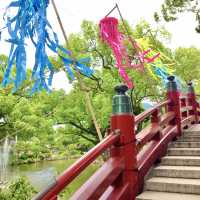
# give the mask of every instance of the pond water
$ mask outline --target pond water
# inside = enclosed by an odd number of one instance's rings
[[[57,176],[60,174],[72,164],[75,160],[73,159],[71,160],[47,161],[32,164],[28,164],[15,166],[10,166],[8,169],[8,180],[12,180],[15,179],[20,176],[26,176],[37,191],[39,191],[47,186],[47,184],[54,182]],[[81,186],[84,181],[85,181],[97,170],[98,166],[93,164],[89,167],[66,188],[62,196],[65,200],[69,198],[74,191]]]

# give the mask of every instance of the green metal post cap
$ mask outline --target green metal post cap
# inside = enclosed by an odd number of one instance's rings
[[[132,113],[132,106],[130,98],[127,94],[126,96],[126,91],[128,91],[128,87],[125,85],[119,85],[115,87],[115,91],[118,93],[113,97],[112,108],[112,114],[117,114],[128,113]]]
[[[190,81],[186,84],[189,86],[193,86],[193,85],[192,81]]]
[[[192,81],[190,81],[187,83],[188,87],[188,93],[194,93],[195,92],[194,89]]]
[[[177,91],[177,85],[175,81],[175,77],[173,76],[168,76],[168,78],[167,78],[169,82],[167,84],[167,90],[170,91]]]
[[[171,82],[175,80],[175,77],[171,75],[172,76],[169,76],[167,77],[168,81],[172,81]]]
[[[128,92],[128,87],[125,85],[118,85],[114,88],[115,90],[118,94],[124,94],[124,96],[127,90]]]

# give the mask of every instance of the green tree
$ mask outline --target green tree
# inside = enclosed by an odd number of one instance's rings
[[[21,178],[20,178],[11,183],[7,188],[1,189],[0,190],[0,199],[3,200],[27,200],[31,199],[36,192],[34,189],[27,180],[23,177]]]
[[[44,104],[40,101],[34,103],[34,99],[19,96],[11,94],[7,95],[8,94],[1,94],[0,97],[0,114],[1,120],[0,124],[1,138],[7,136],[5,135],[12,136],[19,135],[19,137],[28,139],[34,136],[43,137],[41,136],[45,133],[51,134],[53,131],[53,123],[52,119],[48,118],[46,113],[45,112],[42,108]]]
[[[56,151],[60,150],[76,148],[81,151],[85,151],[98,142],[97,134],[90,115],[85,105],[84,95],[77,81],[73,81],[73,88],[69,94],[66,94],[62,91],[54,91],[49,94],[43,92],[34,95],[30,97],[27,92],[31,85],[27,83],[19,90],[12,94],[4,89],[0,95],[0,115],[2,120],[0,124],[1,137],[8,135],[19,135],[20,140],[25,141],[29,140],[34,141],[41,141],[33,143],[34,151],[37,152],[40,147],[49,144],[49,148]],[[77,59],[89,56],[91,59],[91,66],[95,71],[95,75],[89,78],[82,76],[82,79],[86,85],[94,107],[98,122],[101,126],[101,131],[104,135],[109,124],[109,119],[111,112],[112,98],[114,94],[113,88],[122,81],[115,64],[115,59],[110,48],[100,40],[98,27],[95,23],[88,21],[83,21],[81,28],[81,32],[72,34],[69,37],[70,48]],[[134,107],[134,112],[136,115],[144,111],[141,103],[145,98],[149,98],[158,101],[163,98],[165,91],[161,80],[153,78],[147,69],[143,74],[133,69],[127,69],[129,76],[134,80],[135,86],[134,90],[130,93]],[[154,49],[158,52],[165,54],[167,58],[162,58],[164,63],[168,63],[168,58],[172,59],[172,52],[160,41],[163,39],[170,39],[170,34],[164,28],[158,29],[153,29],[146,21],[142,21],[133,29],[127,24],[130,35],[137,39],[145,38],[148,42],[149,47]],[[52,57],[51,59],[55,64],[58,71],[64,66],[59,57]],[[65,125],[65,127],[59,130],[54,131],[53,126],[60,124]],[[126,40],[127,49],[129,50],[130,56],[134,56],[129,42]],[[30,143],[21,143],[25,150]],[[120,31],[125,32],[121,23],[120,25]]]
[[[118,75],[118,71],[115,65],[115,59],[110,48],[100,40],[98,26],[92,22],[88,21],[83,21],[81,28],[81,32],[77,34],[71,34],[69,37],[70,48],[78,58],[89,56],[91,59],[91,65],[95,70],[95,76],[88,78],[82,77],[83,80],[88,87],[98,121],[101,126],[102,133],[105,133],[106,129],[109,125],[109,119],[111,112],[112,98],[114,94],[113,88],[122,81],[121,77]],[[55,115],[57,124],[66,124],[66,134],[70,135],[70,137],[75,136],[74,138],[83,138],[91,144],[96,144],[98,141],[97,135],[91,118],[85,105],[83,93],[81,91],[76,81],[73,84],[73,90],[65,97],[64,104],[58,105]],[[128,69],[129,76],[134,80],[135,88],[132,93],[132,98],[134,106],[134,114],[140,114],[143,110],[141,103],[145,98],[150,98],[158,101],[162,96],[162,92],[166,92],[162,88],[162,82],[158,78],[157,80],[152,77],[147,70],[143,74],[133,69]],[[138,39],[145,37],[149,41],[149,45],[158,51],[161,51],[168,56],[172,56],[171,51],[164,46],[160,39],[169,39],[170,35],[164,28],[153,30],[147,22],[143,21],[134,28],[134,30],[128,25],[129,32],[134,38]],[[122,32],[124,31],[122,25],[119,26]],[[126,47],[130,48],[132,47],[128,46]]]
[[[181,47],[175,50],[175,60],[176,60],[178,64],[176,66],[176,73],[181,79],[185,81],[186,85],[189,81],[193,81],[195,84],[197,90],[199,91],[200,89],[199,85],[200,69],[200,49],[199,49],[195,47],[185,48]]]
[[[187,13],[191,13],[194,15],[196,22],[197,20],[197,25],[195,29],[199,34],[200,32],[200,5],[199,0],[165,0],[161,7],[161,14],[165,21],[173,21],[177,19],[179,14],[182,13],[189,12]],[[160,14],[158,14],[157,11],[154,15],[155,20],[158,21],[160,20]]]

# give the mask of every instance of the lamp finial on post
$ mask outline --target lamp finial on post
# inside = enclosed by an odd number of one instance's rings
[[[182,132],[181,123],[181,111],[180,100],[179,96],[180,96],[174,76],[170,76],[166,79],[168,79],[167,88],[167,97],[170,101],[170,103],[168,105],[168,109],[169,113],[171,111],[175,113],[175,119],[174,119],[169,123],[174,126],[175,125],[177,126],[177,130],[178,130],[177,136],[181,136]]]
[[[125,85],[119,85],[115,87],[115,91],[118,93],[113,97],[112,107],[111,126],[111,130],[112,132],[119,131],[120,135],[120,138],[119,145],[112,148],[111,152],[111,156],[119,156],[123,158],[124,160],[124,169],[123,176],[117,181],[122,183],[119,184],[126,186],[124,185],[130,185],[128,193],[130,197],[130,199],[135,199],[137,191],[138,181],[137,158],[136,140],[135,133],[135,120],[130,97],[125,93],[128,91],[128,87]]]
[[[133,110],[130,97],[125,93],[128,91],[128,87],[127,86],[122,84],[123,85],[119,85],[115,87],[115,91],[118,93],[113,97],[112,108],[112,114],[114,115],[126,113],[132,114],[133,112]]]
[[[188,90],[187,95],[188,101],[188,105],[192,107],[192,110],[189,110],[189,115],[194,115],[195,117],[195,123],[198,123],[199,119],[198,121],[198,117],[197,104],[195,92],[192,81],[189,81],[188,84]]]

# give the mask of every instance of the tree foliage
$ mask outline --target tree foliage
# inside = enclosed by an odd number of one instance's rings
[[[27,178],[22,177],[12,182],[8,187],[9,188],[4,188],[4,190],[0,189],[0,199],[3,200],[30,200],[36,192],[34,189],[26,179]]]
[[[85,104],[85,99],[84,94],[80,89],[78,82],[74,81],[72,91],[67,95],[62,91],[53,91],[50,95],[43,92],[30,97],[27,92],[30,87],[29,82],[26,82],[22,88],[14,94],[10,94],[12,88],[3,89],[0,98],[0,107],[1,125],[0,123],[1,138],[9,135],[13,136],[17,134],[23,140],[30,140],[35,141],[35,137],[42,141],[40,146],[45,146],[45,142],[51,144],[50,149],[60,149],[56,143],[60,144],[61,149],[72,144],[81,151],[87,151],[90,147],[98,142],[96,131],[90,114]],[[109,119],[111,112],[112,98],[114,94],[113,88],[122,81],[121,77],[118,75],[118,71],[115,65],[115,59],[110,48],[100,40],[98,27],[95,23],[88,21],[83,21],[80,33],[74,33],[69,36],[70,49],[78,59],[87,56],[91,58],[91,65],[95,71],[95,75],[90,78],[81,77],[87,86],[99,124],[104,135],[109,124]],[[132,98],[134,106],[134,113],[139,114],[143,109],[140,103],[146,98],[151,98],[157,101],[162,95],[162,82],[151,77],[147,70],[144,74],[132,69],[128,70],[129,76],[135,81],[135,88],[132,93]],[[170,35],[164,28],[153,30],[147,22],[143,21],[133,30],[126,21],[129,32],[134,38],[139,39],[145,37],[148,41],[150,46],[158,51],[161,51],[171,57],[171,51],[164,46],[160,40],[161,38],[169,39]],[[52,60],[55,64],[58,71],[64,66],[59,57],[52,58]],[[38,160],[34,155],[24,154],[21,152],[22,155],[28,159]],[[60,124],[65,125],[65,127],[55,131],[52,126]],[[120,31],[125,32],[124,27],[120,23]],[[21,144],[25,148],[28,144]],[[37,144],[35,148],[37,149]]]
[[[199,34],[200,32],[200,5],[199,0],[165,0],[161,7],[161,14],[165,21],[173,21],[177,19],[179,14],[182,13],[186,13],[184,12],[192,13],[195,17],[196,22],[197,20],[197,25],[195,29]],[[160,15],[156,12],[154,15],[155,20],[158,21],[160,20]]]
[[[0,128],[1,134],[0,139],[10,136],[12,138],[18,134],[19,142],[15,149],[14,163],[33,162],[45,159],[53,159],[55,155],[59,158],[78,154],[85,152],[98,142],[97,134],[89,111],[85,105],[85,100],[84,93],[80,88],[79,84],[76,80],[72,84],[72,90],[67,94],[63,91],[53,91],[49,94],[44,91],[30,96],[28,92],[31,83],[27,81],[17,92],[12,93],[12,87],[4,88],[0,88]],[[83,81],[87,87],[87,92],[89,93],[101,131],[104,135],[109,125],[109,120],[112,108],[112,98],[115,93],[113,88],[122,81],[115,64],[115,59],[110,48],[102,42],[99,36],[98,26],[94,23],[89,21],[83,21],[82,26],[81,33],[74,33],[69,36],[69,40],[70,48],[77,58],[87,57],[91,57],[91,66],[95,71],[95,75],[90,78],[81,76]],[[170,60],[176,60],[177,65],[175,66],[176,74],[182,78],[186,82],[190,80],[198,81],[199,72],[198,68],[199,64],[199,50],[195,48],[180,48],[174,53],[164,45],[161,41],[170,39],[170,34],[162,27],[158,29],[153,29],[146,21],[142,21],[133,29],[127,24],[129,34],[138,40],[145,38],[150,48],[165,55],[162,62],[166,63]],[[133,69],[127,69],[129,76],[134,80],[135,87],[133,91],[129,91],[134,105],[134,114],[136,115],[143,112],[142,101],[147,98],[155,101],[159,101],[165,97],[165,88],[161,80],[153,78],[147,69],[143,74]],[[52,61],[55,62],[56,70],[60,71],[63,65],[59,57],[51,57]],[[2,56],[1,66],[5,65],[6,57]],[[120,24],[120,32],[124,31],[122,24]],[[129,43],[126,43],[128,51],[131,48]],[[55,125],[62,128],[55,129]],[[190,72],[195,69],[195,73]]]
[[[110,48],[100,40],[98,26],[92,22],[88,21],[83,21],[81,28],[82,28],[80,33],[70,35],[69,40],[70,48],[77,57],[88,56],[91,58],[91,64],[95,71],[95,76],[89,79],[83,77],[83,80],[88,87],[98,121],[101,126],[101,130],[104,135],[106,129],[109,125],[109,119],[111,112],[111,101],[114,94],[114,87],[122,81],[121,77],[118,75],[118,71],[115,64],[115,59]],[[77,135],[89,141],[95,145],[98,141],[97,135],[90,115],[85,105],[84,95],[77,82],[74,82],[73,87],[74,88],[66,98],[66,103],[62,105],[57,112],[57,119],[58,123],[67,125],[73,135]],[[134,80],[135,88],[132,93],[132,98],[134,106],[134,113],[139,114],[143,109],[140,102],[146,98],[151,98],[158,101],[162,95],[162,83],[159,79],[155,80],[149,73],[147,70],[143,74],[133,69],[127,69],[130,77]],[[141,20],[141,23],[137,25],[135,29],[133,29],[127,24],[129,32],[136,40],[145,37],[148,41],[150,46],[158,51],[161,51],[170,57],[173,55],[170,50],[164,46],[160,39],[169,39],[170,35],[164,28],[153,30],[147,22]],[[122,24],[120,24],[120,31],[126,34]],[[131,48],[129,45],[127,48]]]
[[[180,47],[176,49],[175,53],[174,54],[176,62],[177,60],[176,71],[176,75],[180,77],[181,79],[185,81],[186,84],[191,81],[194,82],[196,90],[199,92],[200,90],[199,80],[200,74],[200,49],[199,49],[195,47],[191,47],[187,48]]]

